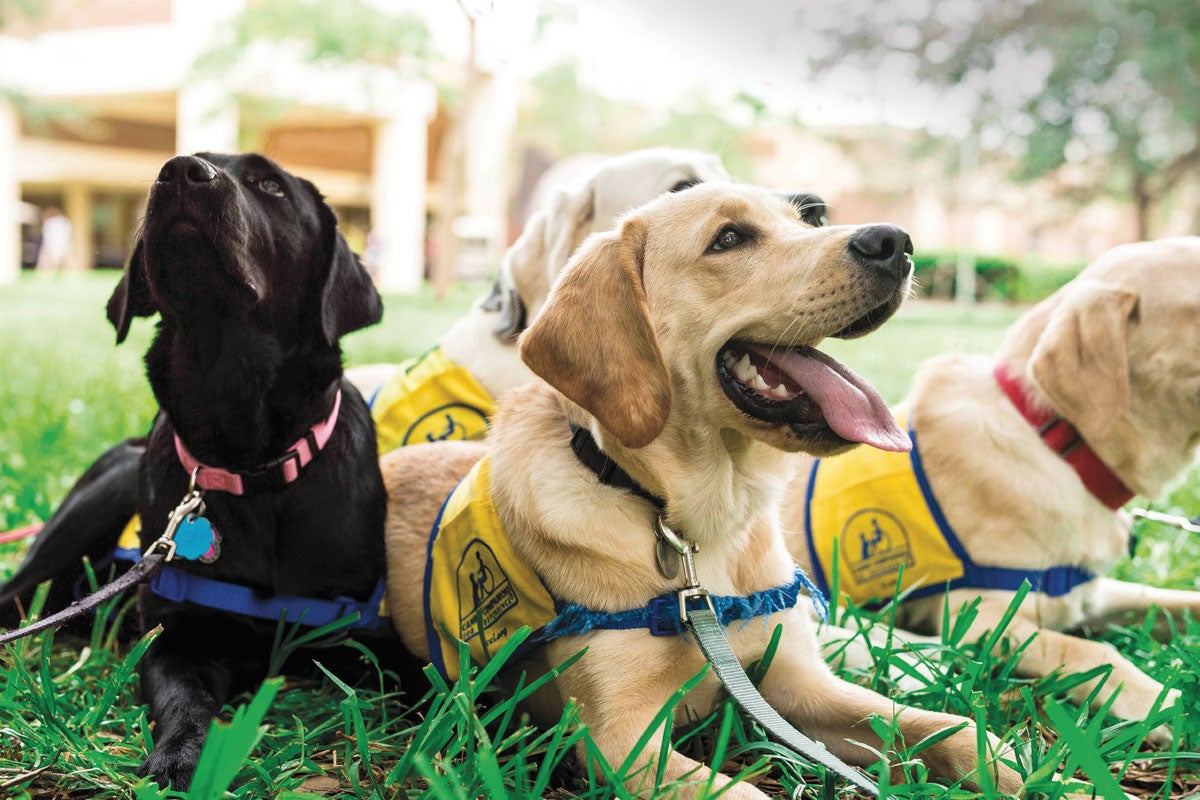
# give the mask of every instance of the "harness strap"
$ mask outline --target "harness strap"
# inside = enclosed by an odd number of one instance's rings
[[[1118,510],[1136,495],[1099,457],[1071,423],[1051,412],[1038,409],[1034,407],[1024,386],[1004,361],[997,363],[993,371],[996,382],[1017,410],[1037,431],[1040,438],[1074,470],[1090,493],[1112,510]]]
[[[671,636],[682,635],[686,629],[680,618],[678,592],[669,592],[654,598],[644,607],[617,612],[598,612],[577,604],[561,604],[556,607],[557,616],[540,631],[544,641],[570,635],[579,635],[595,629],[615,630],[648,629],[654,636]],[[747,596],[709,596],[721,624],[727,625],[740,621],[746,623],[757,617],[763,617],[796,606],[802,590],[808,592],[823,620],[828,620],[828,605],[823,596],[798,568],[790,584],[757,592]]]
[[[736,703],[772,736],[793,750],[822,765],[872,797],[879,797],[879,790],[876,784],[846,764],[823,745],[808,737],[789,723],[763,698],[745,672],[727,640],[722,623],[716,613],[703,605],[687,610],[687,626],[719,679]]]
[[[385,581],[381,578],[368,601],[359,601],[349,597],[340,597],[333,600],[282,595],[261,599],[248,587],[193,574],[167,566],[155,577],[150,586],[153,593],[168,600],[188,603],[231,613],[277,622],[282,617],[287,623],[299,623],[308,627],[321,627],[357,612],[360,619],[346,627],[352,629],[374,629],[380,625],[379,609],[385,590]]]
[[[190,474],[197,470],[195,485],[206,491],[220,491],[240,496],[249,492],[276,491],[297,480],[303,470],[327,444],[336,425],[340,409],[341,391],[339,386],[330,414],[311,428],[280,457],[252,471],[238,472],[203,464],[188,450],[177,432],[174,437],[176,453],[186,472]]]

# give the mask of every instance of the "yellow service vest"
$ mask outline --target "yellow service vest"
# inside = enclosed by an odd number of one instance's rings
[[[535,634],[557,616],[553,599],[535,572],[516,555],[499,520],[491,496],[489,459],[484,458],[471,470],[446,501],[431,533],[424,587],[426,632],[432,661],[442,674],[456,680],[459,674],[458,641],[467,642],[474,662],[484,665],[520,626],[529,626],[535,633],[522,645],[525,651],[540,643]]]
[[[494,399],[465,368],[445,356],[438,346],[423,355],[401,363],[395,375],[378,390],[369,402],[376,430],[379,455],[403,446],[418,443],[482,438],[486,433],[489,419],[494,410]]]
[[[901,592],[917,586],[943,592],[946,583],[964,578],[963,562],[950,543],[961,547],[947,524],[927,486],[914,443],[913,453],[894,453],[863,446],[842,455],[817,460],[810,475],[807,497],[806,532],[810,558],[818,585],[828,593],[835,582],[843,604],[847,597],[860,605],[893,598],[902,568]]]
[[[847,598],[864,607],[891,600],[899,591],[913,599],[963,587],[1016,591],[1026,580],[1036,592],[1060,597],[1095,576],[1075,565],[1056,565],[1040,570],[983,565],[973,562],[945,517],[923,471],[916,433],[911,431],[912,453],[894,453],[863,446],[839,456],[818,460],[811,471],[807,488],[805,530],[809,556],[817,584],[827,595],[835,591],[843,605]]]

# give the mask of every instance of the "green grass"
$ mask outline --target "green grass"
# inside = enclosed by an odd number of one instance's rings
[[[195,798],[454,798],[499,797],[605,798],[625,796],[622,789],[600,784],[599,775],[624,775],[620,764],[582,764],[572,756],[576,742],[593,747],[572,706],[550,730],[532,727],[516,712],[515,704],[489,689],[490,671],[448,686],[433,672],[401,698],[383,666],[367,682],[349,686],[338,675],[267,682],[256,697],[240,697],[215,729]],[[129,341],[117,349],[102,310],[116,274],[26,281],[0,292],[0,530],[44,519],[89,462],[112,442],[146,430],[154,409],[140,362],[153,327],[138,320]],[[1069,704],[1065,692],[1080,676],[1062,674],[1034,681],[1014,676],[1012,657],[963,640],[956,625],[940,644],[923,646],[919,655],[936,667],[920,690],[899,691],[887,667],[897,663],[887,648],[878,648],[876,669],[846,676],[916,705],[975,717],[1014,745],[1031,789],[1059,798],[1073,783],[1054,778],[1059,771],[1103,793],[1118,782],[1133,794],[1153,798],[1186,797],[1200,790],[1194,751],[1200,746],[1200,715],[1158,714],[1143,724],[1118,723]],[[120,644],[112,633],[121,609],[111,604],[99,617],[90,639],[35,637],[0,659],[0,798],[160,798],[158,789],[135,782],[134,773],[153,739],[133,676],[142,644]],[[948,350],[993,351],[1015,310],[910,307],[878,334],[828,348],[874,381],[890,402],[901,398],[919,361]],[[716,751],[727,773],[746,772],[767,792],[786,795],[805,783],[804,797],[822,797],[820,775],[771,743],[727,707],[679,734],[678,748],[707,762]],[[440,304],[427,297],[388,297],[384,324],[346,339],[347,363],[395,361],[426,349],[482,289],[468,285]],[[1200,689],[1200,625],[1185,619],[1165,645],[1150,638],[1154,619],[1103,633],[1106,638],[1162,682],[1182,690],[1193,706]],[[1120,564],[1117,573],[1161,585],[1200,589],[1200,541],[1143,523],[1137,561]],[[901,770],[914,782],[887,789],[894,797],[973,799],[982,795],[964,789],[923,784],[918,742],[898,742],[890,725],[874,720]],[[1168,720],[1176,726],[1176,751],[1160,754],[1137,752],[1147,727]],[[1167,509],[1196,511],[1200,480],[1193,476],[1172,496]],[[840,612],[885,631],[888,616],[851,609]],[[0,565],[12,565],[21,551],[13,545],[0,550]],[[358,644],[356,654],[369,666],[374,656]],[[1191,776],[1168,788],[1167,777]]]

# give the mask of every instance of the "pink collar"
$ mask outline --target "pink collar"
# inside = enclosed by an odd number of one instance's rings
[[[1089,492],[1112,510],[1119,509],[1135,495],[1092,450],[1075,427],[1052,412],[1046,412],[1034,408],[1024,387],[1004,362],[998,362],[994,369],[994,376],[999,386],[1020,413],[1037,431],[1042,440],[1066,462],[1078,475]]]
[[[331,411],[327,418],[315,425],[282,456],[251,472],[237,473],[203,464],[188,451],[177,433],[174,438],[176,451],[182,465],[189,475],[197,468],[196,486],[204,490],[221,491],[236,495],[242,495],[248,492],[277,490],[296,480],[301,475],[301,470],[311,462],[327,443],[335,427],[340,408],[341,392],[339,388]]]

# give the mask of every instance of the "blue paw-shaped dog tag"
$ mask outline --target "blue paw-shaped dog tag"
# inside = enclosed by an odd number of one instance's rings
[[[214,546],[215,534],[210,522],[204,517],[193,514],[189,514],[180,524],[174,536],[176,556],[191,560],[196,560],[210,553]]]

